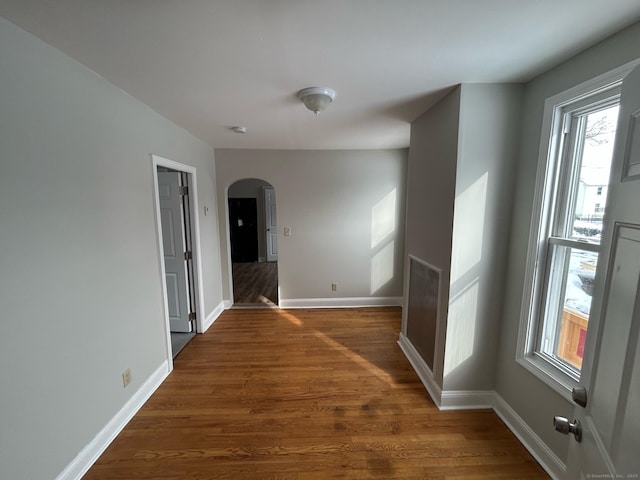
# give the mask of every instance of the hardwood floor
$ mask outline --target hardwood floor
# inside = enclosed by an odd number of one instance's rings
[[[438,411],[396,343],[400,326],[400,309],[392,308],[303,310],[249,309],[226,310],[205,335],[198,335],[178,356],[171,374],[84,477],[88,479],[253,479],[293,480],[332,479],[545,479],[549,477],[492,411]]]
[[[278,291],[277,262],[254,262],[252,263],[233,263],[232,268],[234,295],[234,306],[276,306],[278,303]]]

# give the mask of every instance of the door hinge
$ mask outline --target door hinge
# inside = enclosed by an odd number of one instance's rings
[[[195,312],[191,312],[190,314],[189,312],[189,320],[191,321],[195,321],[196,319],[196,314]]]
[[[192,251],[187,251],[185,252],[184,253],[184,260],[192,260]]]
[[[188,196],[189,194],[189,190],[188,186],[180,186],[179,189],[179,195],[182,196]]]

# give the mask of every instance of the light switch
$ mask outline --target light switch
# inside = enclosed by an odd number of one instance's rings
[[[284,227],[284,236],[291,236],[291,227]]]

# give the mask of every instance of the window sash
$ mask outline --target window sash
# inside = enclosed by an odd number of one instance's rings
[[[557,133],[560,139],[557,154],[551,160],[555,165],[555,182],[549,187],[554,190],[547,208],[550,210],[549,220],[551,223],[547,226],[545,237],[559,237],[570,238],[572,234],[573,220],[575,208],[586,134],[588,115],[612,107],[620,103],[620,88],[618,84],[615,88],[611,86],[591,96],[587,96],[579,101],[566,104],[558,109],[558,114],[562,119],[561,131]]]
[[[560,355],[560,332],[566,307],[565,296],[567,292],[567,284],[570,274],[570,263],[572,254],[576,252],[587,252],[599,254],[601,247],[597,244],[592,244],[565,238],[551,237],[548,242],[546,257],[546,267],[544,271],[544,287],[541,294],[536,326],[536,338],[535,347],[532,353],[577,382],[580,377],[580,369],[563,359]]]
[[[548,241],[550,245],[559,245],[567,247],[586,251],[591,252],[600,253],[600,244],[590,243],[585,241],[575,240],[570,238],[562,237],[555,237],[551,236],[553,237],[549,237]]]

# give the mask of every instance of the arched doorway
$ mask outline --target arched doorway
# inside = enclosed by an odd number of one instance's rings
[[[270,307],[278,305],[277,223],[275,191],[272,185],[262,179],[242,179],[229,186],[227,198],[229,213],[229,229],[232,269],[233,301],[234,307]]]

